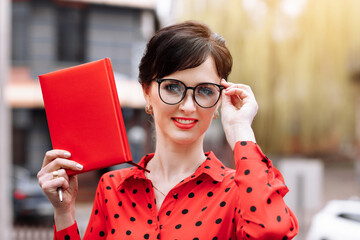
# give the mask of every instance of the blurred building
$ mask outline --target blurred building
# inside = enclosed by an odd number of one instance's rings
[[[150,133],[144,136],[143,132],[147,133],[151,132],[151,126],[143,109],[144,101],[141,88],[137,81],[138,65],[143,53],[147,41],[158,27],[159,23],[156,13],[154,0],[142,1],[111,1],[81,0],[77,1],[55,0],[12,0],[11,71],[10,78],[5,89],[5,98],[11,108],[12,116],[12,143],[13,164],[28,169],[35,176],[41,167],[43,156],[46,151],[52,149],[40,87],[37,75],[107,57],[111,59],[126,127],[129,129],[134,127],[143,129],[141,142],[135,135],[136,142],[132,143],[137,150],[135,157],[142,155],[138,148],[145,152],[152,150],[152,141],[146,141],[146,137],[151,139]]]

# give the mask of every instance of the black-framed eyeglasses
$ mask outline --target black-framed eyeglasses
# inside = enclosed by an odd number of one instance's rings
[[[213,83],[202,83],[198,84],[194,87],[189,87],[179,80],[175,79],[154,79],[158,84],[158,92],[161,100],[165,103],[170,105],[174,105],[179,103],[183,100],[186,95],[188,89],[193,89],[193,98],[197,105],[203,108],[210,108],[216,105],[220,98],[221,92],[225,87],[221,85]]]

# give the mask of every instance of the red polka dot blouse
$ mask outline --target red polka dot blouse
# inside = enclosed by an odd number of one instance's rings
[[[283,201],[283,197],[288,191],[280,172],[272,166],[272,162],[264,155],[256,143],[250,142],[237,142],[234,151],[236,170],[226,168],[216,157],[212,152],[206,154],[207,158],[194,174],[180,182],[169,192],[159,210],[157,209],[154,191],[151,181],[145,177],[144,171],[135,167],[109,172],[102,177],[97,188],[93,209],[84,239],[164,239],[168,240],[249,239],[291,239],[298,233],[298,225],[296,217]],[[53,239],[80,239],[76,223],[66,229],[56,232]],[[144,157],[139,163],[143,168],[152,159],[153,154]]]

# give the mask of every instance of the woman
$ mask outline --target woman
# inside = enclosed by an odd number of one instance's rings
[[[104,174],[99,183],[90,220],[84,239],[274,239],[290,239],[297,234],[298,226],[296,218],[282,199],[288,190],[280,173],[272,165],[271,161],[265,157],[256,143],[251,125],[259,107],[249,86],[225,82],[231,70],[232,59],[222,37],[214,33],[205,25],[195,22],[186,22],[164,28],[157,32],[149,42],[145,54],[141,60],[139,78],[147,105],[145,111],[153,116],[156,132],[156,148],[155,153],[147,155],[138,163],[150,172],[135,167],[114,171]],[[74,213],[77,184],[77,176],[68,177],[64,169],[80,170],[82,166],[70,160],[70,153],[63,150],[53,150],[46,153],[43,166],[38,175],[39,183],[54,207],[56,239],[79,239]],[[217,118],[219,108],[222,116],[222,123],[228,143],[234,152],[236,170],[226,168],[212,152],[204,153],[203,148],[204,135],[213,118]],[[64,191],[63,202],[59,202],[57,190],[61,186]]]

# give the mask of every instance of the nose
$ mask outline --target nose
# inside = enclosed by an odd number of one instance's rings
[[[184,112],[184,113],[188,115],[196,111],[196,104],[193,98],[193,94],[192,91],[187,91],[187,92],[183,100],[180,102],[179,109]]]

